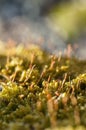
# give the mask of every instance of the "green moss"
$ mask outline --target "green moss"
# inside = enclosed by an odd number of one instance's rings
[[[20,46],[18,46],[14,48],[14,52],[10,52],[8,56],[9,49],[5,51],[5,53],[0,55],[0,67],[1,65],[0,72],[0,130],[45,130],[56,130],[61,129],[76,130],[80,129],[84,130],[86,126],[86,71],[86,61],[81,61],[75,58],[61,57],[52,56],[44,51],[37,47],[32,47],[25,49],[27,48]]]

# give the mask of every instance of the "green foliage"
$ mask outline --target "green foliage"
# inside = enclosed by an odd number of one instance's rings
[[[52,56],[44,51],[37,47],[27,47],[27,49],[21,46],[17,46],[17,47],[12,48],[12,51],[4,49],[5,53],[0,55],[0,67],[1,65],[0,72],[0,130],[33,130],[31,129],[38,130],[56,130],[60,129],[73,130],[84,130],[86,125],[86,70],[86,61],[81,61],[75,58],[68,58],[67,56],[63,57],[59,56],[58,57],[54,56]],[[8,54],[9,51],[9,56]]]

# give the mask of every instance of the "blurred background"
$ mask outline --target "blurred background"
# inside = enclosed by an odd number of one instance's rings
[[[81,59],[86,58],[85,50],[86,52],[86,0],[0,0],[0,40],[3,41],[9,41],[10,39],[15,41],[18,43],[30,44],[32,43],[40,45],[42,48],[56,54],[60,51],[64,51],[69,43],[73,46],[73,50],[75,50],[75,55],[80,57],[83,58]]]

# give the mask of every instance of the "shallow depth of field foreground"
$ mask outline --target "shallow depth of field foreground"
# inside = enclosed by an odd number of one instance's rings
[[[18,45],[18,46],[10,48],[12,49],[6,47],[2,47],[0,57],[0,130],[85,130],[86,126],[86,60],[81,61],[75,58],[70,58],[67,56],[62,56],[60,55],[56,57],[56,56],[49,54],[38,47],[36,46],[28,47],[24,47],[20,45]]]

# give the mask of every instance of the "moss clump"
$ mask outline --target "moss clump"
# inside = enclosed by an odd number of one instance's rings
[[[21,46],[18,46],[13,48],[13,50],[9,52],[9,48],[8,50],[4,50],[5,53],[0,55],[0,130],[58,130],[62,129],[71,130],[84,130],[86,126],[86,61],[81,61],[75,58],[61,57],[52,56],[48,54],[39,48],[37,47],[33,47],[27,48],[27,49]]]

